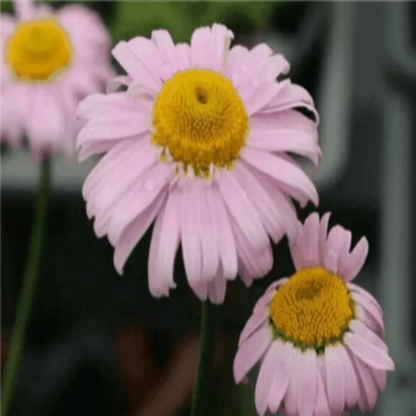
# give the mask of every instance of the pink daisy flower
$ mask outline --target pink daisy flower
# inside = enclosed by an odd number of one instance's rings
[[[79,130],[76,123],[76,109],[79,102],[89,94],[101,91],[112,72],[109,63],[110,41],[106,30],[98,15],[84,6],[76,5],[65,6],[56,11],[45,5],[37,5],[28,0],[21,0],[14,3],[17,19],[3,13],[0,18],[0,44],[2,55],[0,67],[1,107],[1,140],[13,146],[18,146],[24,137],[27,137],[34,161],[40,161],[44,156],[63,149],[69,156],[75,152],[75,137]]]
[[[95,154],[105,154],[84,183],[83,191],[89,218],[95,217],[94,230],[98,237],[106,235],[115,249],[114,262],[116,270],[121,274],[126,261],[149,226],[155,220],[150,249],[148,273],[150,291],[156,297],[167,296],[175,286],[173,273],[175,256],[180,243],[189,284],[199,298],[221,303],[225,297],[226,280],[234,279],[238,272],[248,286],[253,280],[268,273],[272,265],[272,254],[269,236],[276,243],[287,233],[292,239],[297,230],[296,213],[291,197],[305,205],[310,199],[317,205],[318,196],[314,185],[288,153],[294,153],[308,158],[318,165],[320,150],[317,140],[317,116],[312,99],[306,91],[288,80],[276,81],[277,76],[287,73],[289,65],[282,55],[274,55],[268,45],[262,44],[250,50],[241,46],[229,48],[233,33],[223,26],[216,23],[211,27],[198,28],[192,35],[191,44],[175,44],[166,30],[153,31],[150,39],[139,37],[116,45],[112,53],[129,75],[118,77],[111,82],[109,95],[92,95],[80,104],[78,115],[87,122],[76,141],[81,161]],[[314,117],[312,121],[300,112],[298,108],[306,109]],[[127,86],[127,91],[116,91],[119,85]]]
[[[384,389],[386,382],[386,371],[394,369],[394,364],[388,353],[384,338],[384,326],[381,308],[372,295],[358,285],[351,283],[362,267],[368,252],[368,243],[364,236],[350,253],[351,233],[338,225],[332,228],[327,236],[329,214],[324,215],[320,223],[318,215],[314,213],[308,217],[297,238],[290,246],[292,256],[297,272],[288,279],[281,279],[271,285],[254,307],[253,314],[242,331],[234,364],[234,379],[239,384],[257,361],[261,363],[255,391],[255,402],[258,413],[263,416],[267,410],[291,416],[329,416],[348,415],[348,409],[358,405],[362,412],[373,409],[377,400],[378,391]]]

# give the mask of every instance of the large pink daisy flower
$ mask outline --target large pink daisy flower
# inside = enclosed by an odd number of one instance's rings
[[[286,232],[292,239],[296,232],[296,214],[291,197],[305,205],[310,199],[317,205],[318,197],[314,185],[287,152],[294,153],[307,157],[317,164],[320,158],[320,149],[317,142],[317,116],[312,99],[306,91],[288,80],[277,81],[277,77],[290,69],[282,55],[274,55],[267,45],[261,44],[251,50],[241,46],[229,47],[233,34],[224,26],[215,24],[211,27],[198,28],[192,35],[191,44],[175,44],[166,30],[154,30],[150,39],[139,37],[116,45],[112,53],[129,75],[116,78],[109,87],[113,92],[106,95],[92,95],[80,104],[78,115],[88,121],[76,140],[80,161],[94,154],[106,153],[86,180],[83,189],[89,218],[95,217],[94,229],[98,237],[106,235],[115,248],[114,261],[117,272],[122,273],[125,262],[151,223],[156,219],[152,236],[148,272],[150,291],[155,297],[166,296],[175,286],[173,272],[175,255],[181,243],[186,273],[190,286],[201,300],[208,298],[220,304],[224,298],[227,279],[234,279],[238,272],[246,284],[268,273],[272,265],[272,254],[269,236],[277,243]],[[297,108],[302,108],[311,113],[313,121],[303,115]],[[116,91],[120,83],[128,87],[126,91]]]
[[[75,150],[75,138],[78,131],[75,121],[76,109],[79,101],[91,93],[101,91],[112,74],[109,63],[110,41],[105,28],[98,15],[87,8],[79,5],[64,6],[55,12],[47,6],[34,4],[29,0],[21,0],[14,3],[17,14],[17,20],[6,14],[1,14],[0,37],[0,44],[2,55],[0,60],[1,114],[1,139],[13,146],[19,145],[23,137],[27,137],[34,160],[38,161],[48,154],[61,149],[72,155]]]
[[[384,341],[384,327],[381,307],[369,292],[351,282],[363,266],[368,250],[367,240],[363,237],[350,253],[351,233],[337,224],[327,235],[329,214],[325,215],[320,223],[317,213],[309,216],[298,237],[291,245],[292,256],[297,272],[288,279],[282,279],[272,284],[254,307],[253,314],[242,331],[234,364],[234,376],[237,383],[241,382],[252,367],[260,360],[261,364],[255,391],[255,402],[258,413],[263,416],[267,410],[291,416],[329,416],[348,415],[348,409],[358,405],[362,412],[374,409],[378,394],[386,386],[386,371],[395,369]]]

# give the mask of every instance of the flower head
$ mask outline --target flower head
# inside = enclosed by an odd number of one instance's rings
[[[75,116],[78,103],[89,94],[100,91],[112,73],[109,63],[110,42],[105,28],[98,16],[86,7],[75,5],[65,6],[56,11],[44,5],[37,5],[28,0],[15,1],[17,19],[5,14],[1,15],[0,45],[2,54],[0,81],[2,98],[1,103],[2,120],[1,125],[1,139],[13,146],[18,146],[23,137],[27,137],[34,160],[39,161],[46,155],[63,149],[70,156],[75,151],[75,139],[78,129]]]
[[[337,224],[327,235],[329,213],[320,222],[317,213],[308,217],[297,238],[291,245],[291,253],[297,272],[288,279],[282,279],[272,284],[258,301],[240,337],[239,348],[234,363],[234,376],[237,383],[241,382],[252,367],[260,360],[261,364],[255,391],[255,402],[259,414],[263,416],[267,409],[287,415],[312,416],[335,416],[347,414],[349,409],[358,405],[361,411],[368,411],[374,408],[379,390],[384,389],[386,382],[386,371],[394,369],[394,364],[388,353],[384,338],[384,327],[381,307],[369,292],[351,282],[363,266],[368,250],[367,240],[363,237],[350,253],[351,233]]]
[[[150,250],[148,274],[151,293],[156,297],[165,296],[175,287],[173,269],[176,252],[181,243],[186,273],[190,285],[199,298],[219,303],[225,298],[226,280],[234,279],[238,272],[248,286],[254,278],[265,276],[273,265],[269,236],[277,243],[285,233],[292,239],[297,232],[296,212],[291,197],[305,205],[310,199],[317,205],[318,197],[314,185],[288,153],[296,153],[319,163],[320,150],[317,140],[317,115],[311,98],[306,91],[288,80],[277,81],[277,77],[287,72],[290,67],[282,55],[274,55],[268,46],[261,44],[251,50],[241,46],[229,47],[233,34],[224,26],[216,24],[195,30],[190,44],[174,44],[168,32],[161,30],[154,31],[150,39],[139,37],[117,44],[112,53],[129,75],[115,78],[109,85],[109,94],[92,95],[80,104],[78,115],[87,122],[77,140],[80,161],[94,154],[106,153],[84,183],[83,191],[89,217],[95,217],[94,229],[98,237],[106,235],[115,248],[114,261],[117,272],[122,273],[125,262],[151,223],[155,220]],[[312,120],[301,113],[299,107],[310,113]],[[118,85],[126,85],[127,91],[118,91]]]

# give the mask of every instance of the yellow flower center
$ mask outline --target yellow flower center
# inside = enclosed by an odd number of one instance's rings
[[[205,69],[191,69],[177,72],[174,76],[165,82],[160,92],[156,98],[153,110],[153,120],[154,132],[152,138],[153,143],[162,147],[162,158],[166,158],[167,152],[174,162],[183,167],[185,173],[190,166],[197,176],[208,177],[215,169],[231,169],[245,143],[248,127],[248,118],[242,100],[229,79],[217,72]]]
[[[70,42],[66,32],[58,23],[57,21],[51,18],[27,21],[19,21],[14,32],[9,38],[6,50],[6,60],[16,77],[22,80],[33,82],[44,82],[48,81],[60,71],[64,69],[69,65],[71,57],[71,51]]]
[[[296,273],[276,291],[271,301],[269,310],[271,323],[276,337],[280,337],[303,349],[312,348],[318,352],[325,348],[325,345],[342,341],[343,334],[347,331],[350,321],[354,315],[354,304],[347,288],[341,278],[320,267],[312,267],[303,269]]]

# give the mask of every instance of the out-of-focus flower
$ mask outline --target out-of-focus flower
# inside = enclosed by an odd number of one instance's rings
[[[5,14],[1,14],[0,36],[1,60],[0,68],[1,106],[1,140],[17,147],[25,136],[28,140],[34,161],[40,161],[45,156],[63,149],[68,155],[73,155],[75,148],[75,137],[79,130],[76,121],[76,109],[79,101],[91,93],[99,92],[105,87],[105,83],[113,74],[109,62],[110,42],[108,34],[98,15],[84,6],[76,5],[64,6],[56,11],[45,5],[37,5],[28,0],[14,1],[17,18]]]
[[[173,272],[175,255],[181,243],[187,277],[191,287],[199,298],[221,303],[225,297],[226,280],[234,279],[238,272],[248,286],[254,278],[264,276],[271,268],[273,260],[269,236],[277,243],[285,233],[292,239],[297,231],[296,213],[291,197],[305,205],[310,199],[317,205],[318,196],[314,185],[287,152],[300,154],[318,164],[321,155],[317,139],[317,116],[311,96],[302,87],[275,78],[289,71],[289,65],[282,55],[274,55],[267,45],[261,44],[251,50],[241,46],[229,47],[233,34],[224,26],[216,24],[211,27],[198,28],[192,35],[191,44],[175,44],[166,30],[153,31],[150,39],[139,37],[116,45],[112,53],[128,74],[110,81],[110,95],[91,95],[80,104],[78,115],[88,121],[76,140],[81,161],[95,154],[106,153],[84,183],[83,195],[87,202],[87,215],[95,218],[94,228],[98,238],[107,235],[111,244],[115,247],[114,264],[120,275],[127,259],[152,222],[156,218],[151,241],[148,272],[150,291],[155,297],[166,296],[175,286]],[[314,121],[299,112],[298,107],[311,113]],[[127,91],[116,91],[120,84],[127,86]]]
[[[374,408],[378,394],[386,385],[386,371],[395,369],[384,341],[384,326],[381,307],[369,292],[351,282],[361,269],[368,253],[368,242],[363,237],[350,253],[351,233],[337,224],[327,235],[329,214],[325,215],[320,223],[318,215],[314,212],[306,221],[297,239],[291,245],[291,252],[297,271],[292,277],[279,280],[271,285],[257,303],[240,337],[238,350],[234,363],[234,376],[237,383],[241,382],[252,367],[260,360],[261,364],[255,391],[255,400],[258,413],[263,416],[268,407],[272,412],[280,411],[283,415],[335,416],[348,414],[348,409],[358,405],[360,411],[368,411]]]

